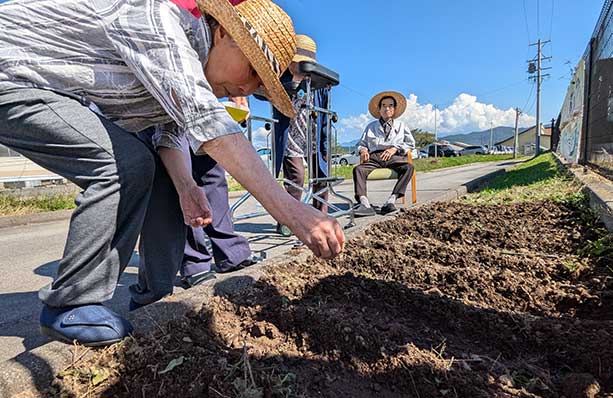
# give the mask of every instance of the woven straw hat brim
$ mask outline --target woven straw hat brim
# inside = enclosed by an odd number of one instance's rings
[[[279,77],[274,71],[266,57],[240,18],[237,12],[228,0],[196,0],[201,13],[210,15],[217,20],[220,25],[226,30],[237,44],[256,72],[262,81],[266,95],[273,106],[289,118],[295,118],[295,111],[288,95],[281,83]],[[260,0],[249,0],[252,2],[264,3]],[[293,35],[292,31],[292,40],[295,40]],[[293,46],[295,50],[295,42]]]
[[[375,119],[379,119],[381,117],[379,109],[379,102],[382,98],[387,97],[393,97],[396,101],[396,105],[395,112],[393,118],[395,119],[401,116],[406,110],[407,105],[407,101],[405,97],[401,93],[393,91],[384,91],[374,96],[371,100],[369,104],[369,112]]]

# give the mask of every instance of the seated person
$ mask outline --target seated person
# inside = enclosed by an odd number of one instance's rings
[[[367,125],[357,146],[360,157],[360,164],[353,169],[353,177],[355,193],[355,197],[359,204],[355,209],[355,217],[371,216],[376,214],[367,197],[366,182],[368,175],[374,170],[380,168],[388,168],[394,170],[398,175],[398,180],[390,196],[381,209],[383,215],[396,212],[395,201],[404,196],[413,173],[414,168],[407,160],[407,153],[415,147],[415,141],[408,126],[403,122],[396,119],[402,115],[406,109],[406,99],[400,92],[386,91],[375,95],[370,101],[369,110],[372,116],[378,119]]]

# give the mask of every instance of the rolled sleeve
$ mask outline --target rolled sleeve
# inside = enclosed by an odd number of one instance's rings
[[[179,130],[178,126],[174,123],[170,123],[163,125],[159,125],[155,127],[155,132],[152,137],[152,142],[155,149],[157,150],[162,147],[173,149],[183,149],[183,143],[185,139],[184,135]]]
[[[154,1],[148,3],[144,10],[138,1],[127,4],[122,16],[109,25],[107,33],[124,62],[148,91],[159,103],[179,127],[157,136],[157,145],[174,148],[181,139],[180,135],[185,134],[192,149],[196,153],[201,152],[202,144],[222,136],[241,132],[240,126],[230,116],[214,94],[204,74],[203,66],[206,62],[206,51],[199,56],[185,31],[190,32],[190,37],[206,47],[210,41],[210,32],[203,19],[196,19],[170,2]]]
[[[238,123],[233,120],[223,107],[223,113],[214,117],[209,116],[200,120],[195,121],[191,128],[186,128],[186,133],[189,144],[195,154],[200,155],[206,153],[202,149],[202,145],[207,142],[219,137],[231,134],[239,133],[242,131]]]

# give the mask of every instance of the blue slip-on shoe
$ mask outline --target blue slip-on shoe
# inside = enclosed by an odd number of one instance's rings
[[[101,304],[91,304],[82,306],[62,307],[52,307],[44,305],[40,318],[41,333],[53,339],[71,343],[75,341],[86,346],[103,346],[112,344],[120,341],[132,332],[133,328],[130,322]]]

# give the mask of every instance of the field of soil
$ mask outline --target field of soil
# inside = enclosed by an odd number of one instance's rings
[[[49,391],[49,396],[176,397],[253,398],[276,397],[418,397],[613,397],[613,255],[597,224],[581,203],[540,202],[509,205],[472,206],[460,203],[432,204],[401,213],[398,218],[373,226],[351,242],[344,256],[329,262],[312,259],[275,266],[251,288],[227,297],[218,296],[184,318],[158,327],[152,335],[137,335],[124,343],[98,352],[94,358],[64,371]]]

